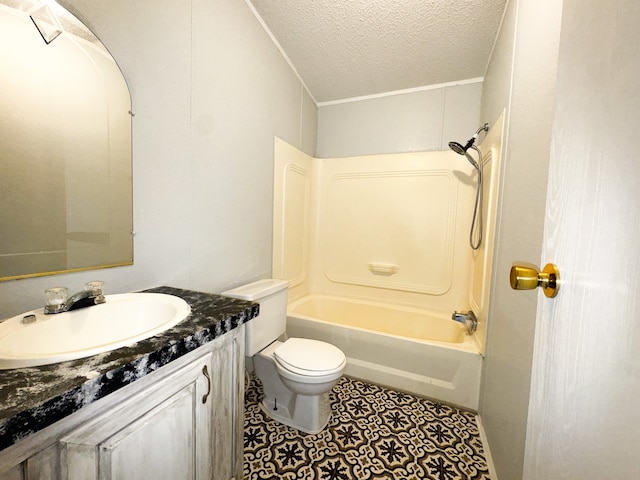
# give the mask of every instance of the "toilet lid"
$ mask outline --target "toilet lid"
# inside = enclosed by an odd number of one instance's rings
[[[277,348],[274,352],[274,356],[277,362],[282,366],[294,372],[313,376],[318,375],[325,375],[336,372],[342,369],[346,362],[346,358],[343,352],[335,346],[322,341],[300,338],[290,338]]]

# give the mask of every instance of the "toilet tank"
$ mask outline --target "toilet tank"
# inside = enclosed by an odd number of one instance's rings
[[[248,322],[245,326],[245,353],[248,357],[254,355],[285,333],[286,325],[288,281],[284,280],[272,279],[264,279],[222,293],[222,295],[244,300],[260,303],[260,311],[258,316]]]

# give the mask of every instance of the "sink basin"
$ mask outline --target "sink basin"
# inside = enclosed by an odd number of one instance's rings
[[[171,295],[155,293],[130,293],[128,294],[106,295],[106,303],[63,313],[45,315],[42,308],[10,318],[0,323],[0,370],[44,365],[86,357],[120,348],[160,333],[176,325],[190,313],[190,307],[183,299]],[[35,320],[25,316],[35,315]]]

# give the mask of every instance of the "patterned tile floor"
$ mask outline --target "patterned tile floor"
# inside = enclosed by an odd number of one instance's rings
[[[244,448],[244,480],[273,479],[338,480],[397,479],[470,480],[489,480],[489,474],[475,417],[473,413],[343,376],[331,393],[333,413],[326,429],[316,435],[309,435],[277,423],[269,418],[260,410],[261,385],[254,377],[247,389],[245,407]]]

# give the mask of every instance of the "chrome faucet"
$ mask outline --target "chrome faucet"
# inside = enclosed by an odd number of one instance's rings
[[[67,289],[64,287],[57,287],[46,290],[46,303],[44,310],[44,314],[56,314],[104,303],[106,300],[103,293],[104,282],[100,281],[94,281],[86,283],[83,290],[74,294],[67,298]]]
[[[461,323],[466,327],[468,334],[473,334],[477,329],[478,320],[474,312],[470,310],[466,313],[454,311],[451,318],[455,321]]]

